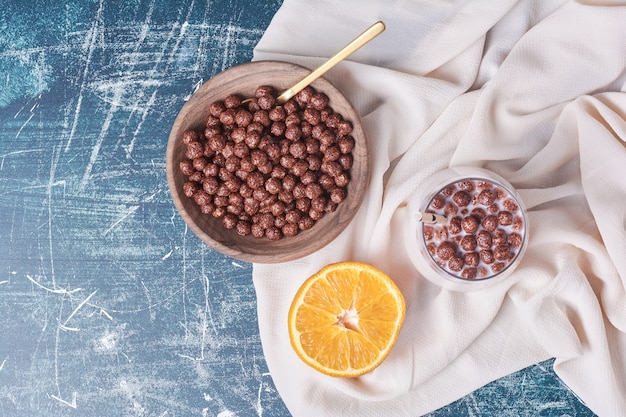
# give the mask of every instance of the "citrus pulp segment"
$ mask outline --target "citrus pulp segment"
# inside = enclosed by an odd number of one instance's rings
[[[376,268],[368,264],[359,262],[341,262],[326,266],[305,281],[296,294],[289,310],[288,323],[290,341],[297,355],[308,365],[325,374],[338,377],[356,377],[371,371],[383,362],[395,343],[404,319],[405,311],[405,303],[402,294],[391,278]]]

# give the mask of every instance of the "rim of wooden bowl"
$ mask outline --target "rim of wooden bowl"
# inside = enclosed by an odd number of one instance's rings
[[[294,237],[282,237],[274,242],[266,238],[238,235],[235,230],[225,229],[221,220],[202,213],[194,201],[181,193],[185,178],[178,168],[185,149],[181,140],[183,132],[188,129],[203,129],[209,106],[213,101],[224,99],[228,94],[238,94],[244,97],[252,97],[256,88],[261,85],[270,85],[281,91],[289,87],[309,73],[309,69],[295,64],[278,61],[256,61],[235,66],[220,73],[201,86],[182,107],[174,122],[169,135],[166,153],[166,171],[169,190],[176,207],[186,224],[202,241],[223,254],[242,261],[256,263],[273,263],[290,261],[312,254],[332,241],[347,227],[362,203],[369,180],[369,174],[366,137],[358,114],[342,93],[325,78],[319,78],[310,86],[329,96],[332,109],[353,123],[355,146],[352,153],[354,162],[350,172],[351,178],[347,190],[347,197],[333,213],[327,213],[309,230],[301,231]]]

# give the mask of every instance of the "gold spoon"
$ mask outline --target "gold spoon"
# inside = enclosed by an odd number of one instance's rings
[[[276,100],[277,104],[283,104],[299,92],[336,65],[357,50],[373,39],[385,30],[385,25],[382,21],[378,21],[371,26],[325,62],[300,81],[280,94]],[[243,104],[252,100],[250,98],[242,101]]]

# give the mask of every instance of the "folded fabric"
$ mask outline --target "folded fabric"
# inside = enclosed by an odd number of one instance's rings
[[[556,373],[599,416],[626,416],[626,104],[626,4],[618,2],[477,0],[468,2],[325,0],[321,1],[285,0],[255,50],[254,60],[282,60],[314,68],[375,21],[384,20],[387,30],[326,75],[351,101],[361,116],[368,139],[371,178],[362,207],[346,230],[327,247],[303,259],[285,263],[253,266],[253,279],[257,295],[260,334],[270,373],[290,412],[296,416],[414,416],[431,412],[498,378],[553,356]],[[424,179],[449,166],[481,166],[500,174],[517,188],[529,210],[530,236],[528,249],[512,281],[484,290],[466,293],[445,290],[424,279],[409,262],[402,233],[407,221],[405,204]],[[371,373],[355,379],[337,379],[320,374],[300,361],[290,347],[286,322],[289,305],[302,281],[326,264],[345,260],[367,261],[389,274],[403,291],[407,304],[407,316],[396,346],[383,364]]]

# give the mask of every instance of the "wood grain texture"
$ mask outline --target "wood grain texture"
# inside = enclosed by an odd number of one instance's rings
[[[201,213],[199,206],[191,199],[182,194],[182,188],[186,178],[177,167],[184,157],[185,147],[182,141],[182,135],[186,129],[203,130],[210,104],[223,99],[230,94],[236,94],[242,97],[253,97],[255,89],[262,85],[270,85],[281,91],[290,87],[309,73],[308,69],[290,63],[268,61],[242,64],[229,69],[217,75],[206,83],[185,103],[173,124],[169,137],[166,159],[166,165],[169,188],[177,208],[190,229],[205,242],[217,250],[236,259],[250,262],[269,263],[289,261],[308,255],[325,246],[342,232],[356,213],[363,199],[369,179],[367,155],[367,140],[358,115],[347,99],[325,78],[318,78],[312,85],[317,91],[325,93],[329,98],[331,107],[352,123],[355,146],[352,153],[354,162],[350,172],[351,179],[347,187],[347,197],[334,212],[325,214],[310,230],[302,231],[293,237],[283,237],[275,242],[265,238],[238,235],[235,230],[225,229],[220,219]]]

